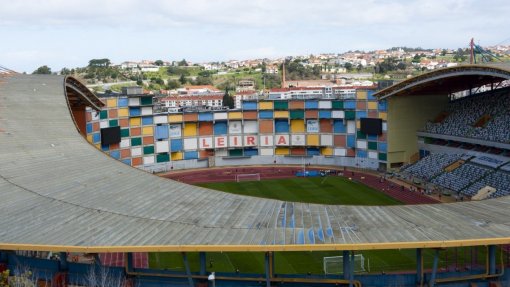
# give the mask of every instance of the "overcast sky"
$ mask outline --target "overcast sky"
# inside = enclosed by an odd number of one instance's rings
[[[108,58],[116,64],[126,60],[158,59],[167,60],[179,60],[184,58],[193,62],[222,61],[233,59],[244,59],[329,52],[335,53],[358,49],[363,50],[385,49],[396,46],[435,48],[449,48],[466,47],[472,36],[480,45],[510,44],[510,1],[506,0],[405,0],[399,1],[375,0],[144,0],[0,0],[0,65],[22,72],[30,73],[41,65],[47,65],[57,72],[63,67],[85,67],[89,60],[95,58]]]

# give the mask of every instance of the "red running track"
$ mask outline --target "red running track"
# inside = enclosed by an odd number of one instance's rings
[[[124,253],[100,253],[99,255],[102,266],[119,267],[125,267],[125,262]],[[146,269],[149,268],[148,259],[148,253],[144,252],[134,252],[133,255],[133,268],[142,268]]]

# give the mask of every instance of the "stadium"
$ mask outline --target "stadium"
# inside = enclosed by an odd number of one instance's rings
[[[383,89],[360,89],[344,98],[244,102],[241,110],[153,114],[153,98],[136,89],[127,89],[122,96],[100,99],[73,77],[21,75],[8,70],[0,69],[0,177],[0,271],[27,268],[41,286],[216,286],[435,286],[500,286],[508,283],[508,246],[510,242],[510,134],[508,127],[510,90],[506,86],[510,69],[485,65],[465,65],[429,72]],[[221,192],[185,183],[217,180],[242,181],[243,177],[258,182],[262,179],[326,174],[316,186],[343,178],[381,191],[408,204],[381,206],[314,203],[271,199]],[[376,258],[380,257],[405,256],[413,267],[371,271],[363,261]],[[262,267],[254,270],[220,268],[217,263],[226,255],[236,268],[244,261],[258,261]],[[456,199],[451,203],[438,204],[437,197],[426,196],[431,189],[436,195]],[[325,271],[306,271],[318,257]],[[283,259],[291,266],[299,260],[306,267],[285,271]],[[167,258],[173,265],[155,266],[155,259]],[[104,285],[106,275],[122,279],[114,284],[112,279]],[[328,272],[328,261],[340,270]],[[419,187],[422,192],[407,190],[408,186]]]

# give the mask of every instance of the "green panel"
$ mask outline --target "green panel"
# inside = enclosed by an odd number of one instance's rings
[[[152,103],[152,96],[148,97],[141,97],[141,105],[152,105],[153,101]]]
[[[345,112],[345,119],[347,120],[351,120],[355,119],[355,111],[347,110]]]
[[[234,150],[229,150],[229,156],[242,156],[243,154],[243,150],[241,149],[232,149]]]
[[[274,110],[288,110],[288,101],[274,101]]]
[[[127,129],[121,129],[120,133],[121,135],[121,137],[129,137],[130,135],[130,133],[129,128],[125,128]]]
[[[377,150],[377,142],[368,142],[368,149],[371,150]]]
[[[136,138],[131,138],[131,146],[140,146],[142,143],[142,138],[138,137]]]
[[[382,161],[387,161],[387,154],[385,153],[379,153],[378,155],[378,159]]]
[[[153,154],[154,152],[154,146],[146,146],[144,147],[143,148],[143,153],[146,154]]]
[[[168,162],[170,159],[170,155],[167,153],[163,153],[161,154],[157,154],[156,159],[157,162],[159,163],[164,162]]]
[[[344,108],[343,101],[333,101],[332,104],[332,109],[342,109]]]
[[[366,134],[362,133],[364,132],[358,131],[357,132],[357,136],[356,134],[357,139],[366,139]]]
[[[103,110],[101,111],[100,112],[100,119],[107,119],[108,117],[108,112],[107,110]]]
[[[110,127],[114,127],[118,126],[118,120],[111,120],[109,121],[109,125]]]
[[[304,119],[304,110],[291,110],[290,113],[290,119]]]

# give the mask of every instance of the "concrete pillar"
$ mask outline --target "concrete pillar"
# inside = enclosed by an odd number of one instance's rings
[[[489,245],[488,248],[489,269],[489,274],[496,274],[496,246],[494,245]]]
[[[206,274],[206,253],[204,252],[199,252],[200,271],[200,275],[203,276],[207,275]]]
[[[421,287],[423,280],[423,276],[422,278],[423,273],[422,258],[423,260],[422,250],[421,248],[417,248],[416,251],[416,283],[420,285]]]
[[[182,252],[182,256],[185,269],[188,281],[188,283],[190,287],[194,287],[193,279],[191,273],[189,264],[186,252]]]
[[[350,263],[349,251],[343,251],[343,271],[344,279],[347,280],[349,279],[350,271]]]
[[[66,271],[68,270],[67,253],[65,252],[60,252],[59,256],[60,258],[60,271]]]

